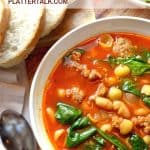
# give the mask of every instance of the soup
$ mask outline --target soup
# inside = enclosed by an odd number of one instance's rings
[[[67,52],[63,58],[59,60],[55,68],[48,78],[44,93],[43,102],[43,116],[46,130],[48,135],[56,150],[116,150],[114,149],[125,150],[129,149],[138,150],[148,150],[150,145],[150,37],[129,33],[105,33],[84,41]]]

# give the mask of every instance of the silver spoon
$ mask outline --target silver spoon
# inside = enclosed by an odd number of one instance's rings
[[[1,114],[0,121],[0,135],[3,143],[7,150],[37,150],[36,142],[32,131],[28,123],[23,116],[16,112],[11,110],[6,110]]]

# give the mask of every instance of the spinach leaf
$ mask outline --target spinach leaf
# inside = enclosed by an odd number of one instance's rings
[[[145,0],[146,3],[150,3],[150,0]]]
[[[81,117],[79,118],[73,123],[69,129],[68,135],[67,137],[67,141],[66,143],[68,147],[73,147],[78,145],[83,142],[90,137],[96,132],[96,128],[91,126],[90,127],[80,131],[76,129],[81,129],[86,127],[90,125],[90,121],[88,117]]]
[[[109,56],[108,58],[108,62],[113,65],[117,64],[121,64],[124,63],[125,59],[125,58],[120,57],[114,58],[116,57]]]
[[[78,52],[83,55],[85,52],[85,50],[83,49],[78,48],[76,49],[75,49],[67,53],[66,54],[64,57],[64,59],[70,57],[73,52]]]
[[[135,56],[125,58],[119,57],[116,58],[111,56],[108,58],[108,62],[111,64],[122,64],[127,65],[130,69],[132,73],[132,75],[138,75],[136,76],[141,75],[143,75],[145,73],[149,73],[150,69],[150,64],[146,63],[142,58],[140,55],[133,55]]]
[[[84,150],[102,150],[103,148],[101,145],[97,144],[86,144],[83,149]]]
[[[144,96],[143,98],[143,102],[148,106],[150,107],[150,96]]]
[[[62,103],[58,103],[57,106],[57,112],[55,114],[55,118],[60,122],[63,124],[71,124],[77,119],[81,116],[82,113],[81,110],[69,105]]]
[[[84,54],[85,52],[85,50],[83,49],[78,48],[73,51],[75,51],[81,53],[79,54]]]
[[[129,141],[132,146],[132,150],[148,150],[148,145],[146,145],[141,137],[135,134],[133,134],[129,139]]]
[[[102,150],[105,144],[105,140],[101,137],[95,136],[97,137],[93,137],[91,140],[93,141],[89,141],[89,142],[84,144],[83,146],[83,150]]]
[[[99,144],[103,146],[105,144],[105,140],[101,137],[94,137],[95,141]]]
[[[125,57],[127,58],[121,57],[116,57],[118,58],[111,56],[108,57],[108,62],[111,64],[124,64],[126,62],[130,62],[128,61],[135,60],[141,62],[145,62],[141,59],[143,58],[139,55],[134,55],[131,57]]]
[[[146,73],[150,71],[150,65],[146,63],[135,60],[127,60],[129,61],[125,61],[124,64],[126,65],[131,69],[132,75],[138,75],[136,76],[140,75],[144,75],[142,74]]]
[[[72,128],[69,129],[66,143],[67,147],[71,148],[76,146],[80,144],[89,138],[96,133],[96,128],[92,126],[88,128],[87,128],[82,131],[77,131],[79,132],[72,130]]]
[[[91,124],[90,123],[90,122],[88,117],[81,117],[73,123],[71,127],[72,130],[79,129],[83,128]]]
[[[119,139],[115,136],[114,135],[110,135],[104,132],[100,129],[97,129],[97,132],[105,139],[111,143],[116,146],[117,149],[122,150],[128,150],[128,149],[125,145],[121,143]]]
[[[101,149],[104,145],[105,141],[104,139],[108,140],[111,143],[115,145],[118,150],[128,150],[126,146],[121,143],[118,138],[112,135],[109,135],[91,125],[91,124],[90,120],[86,117],[80,117],[81,115],[81,111],[78,109],[69,105],[62,103],[58,103],[57,106],[57,111],[55,115],[56,119],[58,119],[61,123],[66,124],[72,124],[68,131],[68,133],[66,143],[67,147],[71,148],[76,146],[82,143],[88,139],[96,133],[96,132],[100,134],[103,137],[94,137],[95,143],[96,143],[94,147],[90,144],[87,148],[94,148],[92,149],[88,149],[91,150],[101,150]]]
[[[123,81],[120,88],[122,89],[120,90],[123,90],[125,92],[131,93],[141,98],[144,103],[149,107],[150,107],[150,96],[142,95],[139,89],[137,89],[135,82],[129,79],[127,79],[123,80]]]
[[[140,96],[141,95],[140,90],[138,90],[135,83],[133,83],[135,82],[129,79],[125,79],[125,81],[124,79],[121,85],[121,89],[126,92],[131,93],[137,96]]]
[[[150,59],[150,51],[145,51],[141,54],[142,58],[142,59],[144,62],[148,62]]]

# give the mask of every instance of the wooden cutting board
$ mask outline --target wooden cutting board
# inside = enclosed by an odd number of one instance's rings
[[[150,9],[95,9],[95,14],[97,19],[103,18],[104,17],[119,16],[130,16],[139,17],[143,18],[150,19]]]
[[[0,67],[0,113],[5,110],[8,109],[14,110],[20,113],[22,113],[24,102],[24,101],[28,101],[28,96],[27,96],[29,92],[29,88],[28,79],[26,71],[26,67],[25,62],[22,62],[22,63],[10,69],[1,69]]]

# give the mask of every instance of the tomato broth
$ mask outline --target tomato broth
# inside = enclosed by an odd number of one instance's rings
[[[150,69],[150,37],[131,33],[105,33],[107,34],[102,34],[83,42],[68,51],[63,58],[59,60],[53,72],[49,76],[45,88],[43,98],[43,104],[42,109],[45,127],[50,140],[56,150],[88,150],[89,143],[95,146],[99,144],[104,150],[115,150],[117,146],[95,131],[92,135],[75,145],[76,146],[67,145],[67,140],[69,129],[75,120],[71,123],[62,123],[56,116],[57,108],[58,110],[57,104],[61,102],[78,109],[82,111],[82,116],[86,116],[94,127],[99,129],[105,133],[114,136],[128,149],[132,149],[133,144],[131,136],[137,135],[144,144],[143,144],[148,150],[149,144],[145,137],[150,138],[150,114]],[[94,140],[98,136],[106,141],[101,145]],[[129,129],[124,130],[124,126]],[[142,69],[146,66],[145,70]],[[77,129],[73,133],[78,131]],[[127,140],[131,138],[131,141]]]

